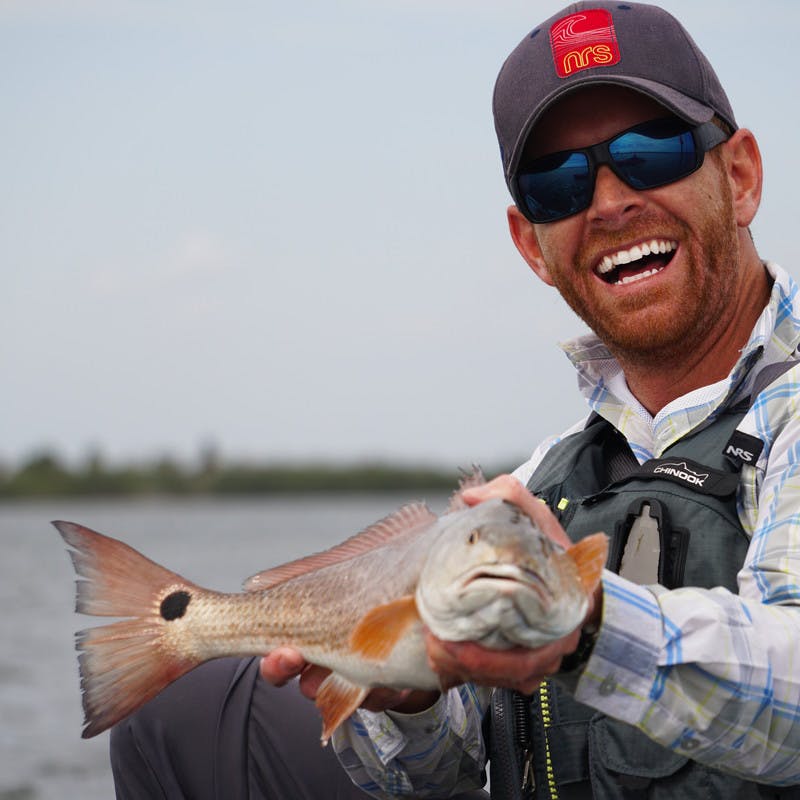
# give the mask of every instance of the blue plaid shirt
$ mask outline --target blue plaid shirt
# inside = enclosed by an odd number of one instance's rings
[[[800,365],[793,366],[761,393],[738,428],[765,442],[757,463],[743,466],[737,497],[738,516],[751,544],[738,578],[739,593],[687,587],[670,591],[658,585],[639,586],[607,571],[603,575],[604,599],[602,626],[593,653],[577,685],[575,699],[638,728],[659,743],[693,759],[748,778],[785,786],[800,783],[800,406]],[[486,688],[466,686],[449,691],[431,710],[415,715],[358,713],[334,736],[334,748],[355,782],[376,797],[437,796],[481,785],[485,754],[480,725],[490,695]],[[791,358],[800,344],[800,302],[797,284],[779,266],[766,264],[774,282],[770,300],[729,378],[676,399],[653,418],[628,391],[620,367],[598,339],[590,334],[563,345],[578,372],[579,385],[591,408],[623,432],[639,462],[657,457],[733,396],[750,393],[749,380],[761,367]],[[583,427],[583,421],[561,436],[544,442],[514,474],[525,484],[547,449],[567,434]]]

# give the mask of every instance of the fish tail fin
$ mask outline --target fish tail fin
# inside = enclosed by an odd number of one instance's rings
[[[151,620],[143,618],[123,621],[78,632],[76,637],[81,677],[82,700],[85,722],[82,738],[90,738],[113,726],[157,695],[172,682],[199,664],[199,660],[182,658],[160,648],[163,632],[155,629]]]
[[[199,587],[148,559],[126,544],[76,524],[58,521],[53,523],[68,545],[75,570],[80,579],[76,581],[76,611],[83,614],[131,618],[79,632],[76,638],[81,676],[82,698],[85,717],[84,738],[92,737],[112,726],[156,695],[170,683],[199,664],[201,659],[182,652],[169,642],[170,625],[182,616]]]
[[[580,581],[587,595],[592,594],[600,580],[608,556],[608,536],[603,533],[596,533],[582,539],[567,550],[567,554],[576,564]]]

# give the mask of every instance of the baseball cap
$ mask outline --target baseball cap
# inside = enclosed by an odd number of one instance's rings
[[[493,112],[506,182],[515,174],[527,140],[537,121],[554,102],[575,89],[594,84],[612,84],[628,87],[649,96],[680,117],[693,124],[705,123],[717,115],[734,130],[738,127],[728,99],[711,65],[685,29],[673,16],[657,6],[641,3],[589,1],[572,4],[534,29],[509,55],[498,74],[493,97]]]

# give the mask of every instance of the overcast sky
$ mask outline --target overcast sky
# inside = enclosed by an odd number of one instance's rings
[[[564,4],[540,0],[350,0],[231,2],[144,0],[0,0],[0,93],[3,105],[0,157],[1,371],[0,462],[13,463],[47,446],[74,460],[97,447],[111,460],[146,458],[168,452],[188,460],[210,442],[227,458],[422,459],[447,466],[522,460],[544,435],[561,430],[584,412],[571,367],[554,343],[583,330],[552,290],[539,283],[514,250],[504,225],[507,201],[490,114],[491,87],[504,57],[528,31]],[[800,2],[666,0],[715,64],[741,124],[756,131],[767,168],[765,197],[754,231],[761,254],[797,272],[798,95],[797,44]]]

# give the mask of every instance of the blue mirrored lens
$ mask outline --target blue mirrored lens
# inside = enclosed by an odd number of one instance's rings
[[[593,188],[592,174],[588,158],[584,152],[561,153],[539,159],[536,163],[536,171],[519,174],[518,181],[519,191],[528,209],[536,221],[544,221],[574,213],[587,206],[586,198],[591,195]]]
[[[639,189],[653,188],[673,181],[690,173],[697,168],[697,153],[692,132],[688,130],[676,130],[676,124],[670,120],[650,122],[644,132],[641,127],[627,132],[608,143],[608,151],[616,171],[632,188]]]

